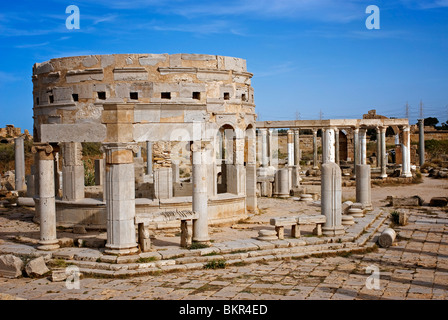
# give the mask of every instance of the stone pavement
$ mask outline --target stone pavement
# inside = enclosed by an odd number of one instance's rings
[[[395,245],[387,249],[377,248],[369,253],[351,253],[343,252],[310,256],[293,256],[279,260],[265,260],[254,263],[247,263],[243,260],[221,269],[195,269],[186,271],[164,272],[157,274],[121,279],[115,279],[95,277],[80,279],[80,289],[67,289],[65,282],[52,282],[46,278],[36,279],[25,278],[15,279],[0,278],[0,296],[30,299],[61,300],[75,299],[90,300],[122,299],[127,300],[155,300],[159,299],[182,300],[240,300],[249,299],[253,300],[322,299],[326,300],[381,299],[433,299],[444,300],[448,299],[448,237],[447,212],[442,210],[429,212],[415,209],[410,211],[409,225],[395,228],[398,234]],[[379,283],[375,282],[377,274]]]

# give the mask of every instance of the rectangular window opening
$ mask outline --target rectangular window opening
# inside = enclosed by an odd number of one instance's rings
[[[49,97],[49,102],[52,103],[54,102],[54,97],[55,96],[51,95]]]
[[[138,100],[138,92],[130,92],[130,99]]]
[[[242,94],[242,99],[241,97],[242,101],[247,101],[246,96],[246,94]]]
[[[224,100],[230,100],[230,93],[228,92],[224,92]]]
[[[200,100],[200,92],[193,92],[192,94],[192,98],[196,100]]]
[[[39,105],[39,97],[37,97],[36,100],[36,105]]]
[[[78,94],[72,94],[73,101],[77,102],[78,100]]]
[[[105,100],[106,100],[106,92],[97,92],[98,98],[98,99]]]
[[[161,92],[161,98],[164,99],[171,99],[171,92]]]

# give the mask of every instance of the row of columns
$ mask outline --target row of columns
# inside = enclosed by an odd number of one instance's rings
[[[322,147],[322,163],[329,159],[338,164],[339,164],[339,129],[335,128],[324,128],[322,131],[322,145],[327,138],[327,144],[331,145],[331,148]],[[367,164],[367,127],[354,127],[353,132],[354,156],[354,168],[359,164]],[[300,154],[299,129],[289,129],[287,135],[288,167],[300,166]],[[381,177],[386,179],[387,175],[386,170],[387,166],[386,141],[386,131],[387,127],[377,127],[377,167],[381,168]],[[409,126],[405,126],[401,131],[402,161],[402,177],[411,177],[410,152],[410,130]],[[270,152],[271,140],[268,136],[269,130],[265,128],[260,128],[261,142],[261,167],[265,168],[269,165],[272,152]],[[318,169],[317,129],[312,129],[313,139],[313,169]],[[423,129],[421,129],[419,149],[420,159],[420,164],[424,164],[424,144]]]

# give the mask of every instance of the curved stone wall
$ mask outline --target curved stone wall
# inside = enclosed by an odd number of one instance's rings
[[[251,80],[252,74],[246,71],[246,61],[238,58],[212,55],[192,54],[114,54],[57,58],[33,65],[33,90],[35,129],[34,134],[38,141],[46,142],[87,141],[103,141],[105,133],[102,123],[102,107],[104,103],[126,103],[135,105],[134,114],[135,132],[140,132],[136,126],[140,124],[163,123],[215,123],[218,127],[225,123],[233,125],[235,130],[245,130],[249,124],[255,124],[254,96]],[[134,141],[144,141],[145,137],[134,133]]]

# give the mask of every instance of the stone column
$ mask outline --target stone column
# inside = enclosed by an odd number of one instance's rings
[[[339,129],[335,128],[334,130],[335,144],[335,163],[339,165],[340,163],[339,143]]]
[[[68,143],[62,143],[62,155],[63,159],[62,166],[63,183],[62,192],[62,200],[73,201],[79,200],[84,198],[84,166],[82,160],[82,147],[81,143],[77,142],[72,142]]]
[[[259,129],[261,136],[261,167],[266,168],[267,168],[268,164],[268,144],[267,129],[265,128],[261,128]]]
[[[171,163],[172,175],[172,183],[180,183],[180,179],[179,162],[177,161],[173,161],[172,159]]]
[[[288,129],[287,132],[287,143],[288,161],[288,166],[291,167],[295,165],[294,160],[295,160],[294,153],[294,131],[290,129]]]
[[[318,169],[318,163],[317,150],[318,152],[317,143],[317,131],[316,129],[312,129],[313,137],[313,169]]]
[[[54,250],[59,248],[56,229],[56,213],[55,196],[54,173],[54,152],[56,151],[54,147],[48,144],[35,143],[31,151],[38,154],[38,177],[39,182],[38,197],[35,199],[36,203],[36,210],[38,211],[40,219],[40,239],[38,249],[41,250]]]
[[[387,127],[381,127],[380,130],[381,131],[380,142],[381,148],[380,153],[380,157],[381,174],[381,178],[387,178],[387,163],[386,144],[386,133]]]
[[[95,159],[95,185],[99,185],[104,186],[105,176],[105,159],[103,158],[99,159]]]
[[[267,166],[272,166],[274,161],[273,162],[274,152],[274,129],[267,129],[267,153],[266,151],[267,157]]]
[[[367,129],[365,128],[360,128],[359,133],[359,164],[367,164],[367,140],[366,133]]]
[[[333,162],[327,162],[322,164],[321,189],[321,214],[326,216],[326,221],[322,230],[324,235],[329,236],[336,236],[344,234],[344,228],[342,225],[342,183],[341,170],[337,164]]]
[[[147,175],[153,176],[153,158],[152,143],[151,141],[147,141],[146,143],[147,161]]]
[[[21,136],[14,139],[15,157],[15,190],[20,191],[25,190],[26,186],[25,181],[25,165],[24,142],[24,138],[25,137]]]
[[[55,195],[56,197],[60,197],[61,196],[62,184],[62,172],[59,171],[59,166],[60,161],[59,152],[55,152],[54,155],[54,170],[55,190]]]
[[[410,128],[409,126],[405,126],[402,130],[402,177],[412,177],[412,175],[410,165]]]
[[[256,193],[257,185],[256,160],[256,144],[255,129],[250,129],[245,131],[248,139],[247,152],[246,175],[246,209],[250,212],[258,212],[257,203],[257,197]]]
[[[370,165],[364,164],[360,164],[356,166],[356,202],[361,203],[364,209],[370,210],[372,209],[371,196],[371,174]]]
[[[380,127],[376,127],[376,133],[377,149],[376,153],[377,155],[376,168],[380,168],[381,166],[381,131]]]
[[[135,216],[135,182],[133,158],[134,158],[133,152],[138,152],[136,143],[104,143],[103,146],[106,152],[106,183],[105,192],[107,219],[107,236],[106,249],[105,253],[110,254],[128,254],[137,252],[137,245],[135,224],[134,220]]]
[[[192,200],[192,209],[198,216],[193,225],[193,242],[208,243],[210,240],[208,229],[208,207],[207,184],[207,165],[208,161],[207,156],[207,148],[210,148],[210,143],[203,141],[196,141],[191,145],[193,163],[192,168],[193,193]]]
[[[419,163],[421,167],[424,164],[425,160],[425,150],[424,131],[424,119],[418,119],[419,133],[419,143],[418,147],[419,153]]]
[[[322,132],[322,161],[323,163],[330,162],[335,162],[335,148],[334,129],[332,128],[324,128]]]
[[[359,129],[360,128],[357,127],[353,128],[353,136],[354,154],[354,166],[353,171],[355,175],[356,165],[360,163],[359,160],[360,160],[359,155]]]
[[[294,162],[296,166],[300,169],[300,162],[301,158],[300,151],[300,133],[299,129],[294,129]]]
[[[268,132],[268,140],[269,144],[268,151],[268,157],[269,161],[268,165],[271,166],[278,168],[278,153],[274,151],[278,150],[278,132],[274,129],[269,129]]]

